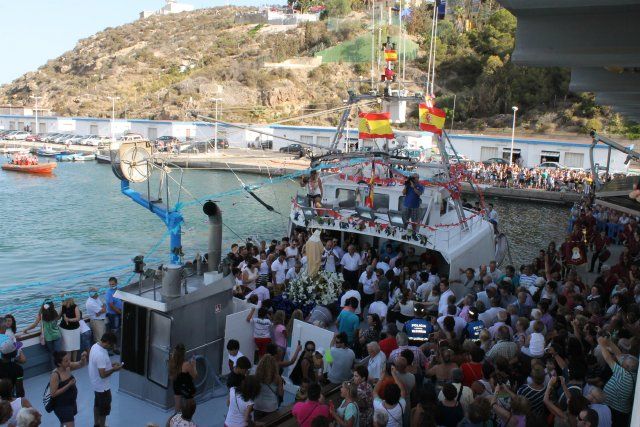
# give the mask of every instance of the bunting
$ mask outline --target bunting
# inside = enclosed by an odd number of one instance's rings
[[[379,138],[392,139],[395,137],[390,123],[390,113],[386,112],[381,113],[359,113],[359,117],[360,119],[358,128],[359,132],[359,139],[372,139]]]
[[[432,106],[430,106],[426,103],[421,103],[419,106],[419,129],[441,135],[445,124],[446,113],[442,110]]]

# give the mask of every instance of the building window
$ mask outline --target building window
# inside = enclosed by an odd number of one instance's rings
[[[150,141],[153,141],[157,139],[157,128],[148,128],[147,132],[148,134],[147,136]]]
[[[300,139],[301,143],[306,144],[313,144],[314,142],[313,136],[305,135],[301,135]]]
[[[388,210],[389,208],[389,195],[387,194],[375,193],[375,190],[374,192],[373,209],[376,210]]]
[[[572,153],[568,152],[566,153],[565,154],[565,160],[564,162],[566,167],[575,168],[583,168],[584,166],[584,154],[582,153]]]
[[[544,151],[544,149],[541,153],[540,163],[549,162],[559,162],[560,160],[560,152],[552,151]]]
[[[480,160],[480,161],[484,161],[489,159],[498,157],[498,153],[499,153],[498,147],[481,147]]]

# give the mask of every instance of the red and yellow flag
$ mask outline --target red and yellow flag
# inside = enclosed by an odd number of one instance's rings
[[[421,103],[419,106],[419,129],[441,135],[445,124],[446,113],[442,110],[432,106],[428,106],[427,104]]]
[[[385,49],[384,52],[384,58],[385,62],[397,62],[398,60],[398,55],[396,50],[394,49]]]
[[[386,112],[381,113],[360,113],[359,116],[360,119],[358,128],[359,130],[359,139],[372,139],[379,138],[392,139],[395,137],[392,130],[390,122],[390,113]]]

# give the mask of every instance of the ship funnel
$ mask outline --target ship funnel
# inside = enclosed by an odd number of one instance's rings
[[[203,206],[203,212],[208,216],[209,224],[208,253],[208,271],[217,271],[220,264],[221,258],[222,232],[222,217],[221,210],[215,202],[211,201],[207,201]]]

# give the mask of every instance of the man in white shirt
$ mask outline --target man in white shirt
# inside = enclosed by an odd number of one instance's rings
[[[383,325],[387,316],[388,308],[386,304],[383,300],[384,300],[384,296],[379,290],[376,294],[375,301],[371,303],[369,307],[368,314],[377,314],[380,319]]]
[[[390,260],[389,257],[386,256],[382,258],[382,260],[377,262],[376,267],[382,270],[385,275],[390,268],[389,261]]]
[[[293,239],[290,244],[285,250],[287,263],[289,269],[294,267],[295,263],[299,256],[298,241],[297,239]]]
[[[245,299],[248,301],[252,295],[256,295],[258,299],[258,305],[261,306],[262,301],[270,299],[270,293],[269,289],[264,286],[264,284],[260,284],[256,289],[247,294]]]
[[[336,268],[340,261],[337,251],[334,249],[332,240],[327,240],[324,251],[322,255],[322,267],[325,271],[334,273],[337,271]]]
[[[535,286],[538,278],[538,275],[532,274],[532,270],[530,265],[525,265],[523,272],[520,276],[519,282],[519,286],[523,286],[527,288],[530,292],[533,295],[537,289]]]
[[[302,263],[300,261],[296,261],[295,266],[292,268],[288,269],[288,270],[285,277],[285,282],[287,285],[293,280],[297,279],[299,276],[301,272],[302,267]]]
[[[497,333],[500,326],[505,326],[508,328],[510,337],[513,337],[513,330],[510,325],[506,325],[506,321],[509,315],[506,311],[497,311],[497,317],[496,321],[488,330],[490,334],[492,339],[496,340]]]
[[[487,273],[491,276],[494,283],[498,283],[499,279],[503,276],[504,273],[499,269],[498,270],[496,261],[490,261],[489,265],[489,269]]]
[[[359,279],[360,289],[362,292],[362,307],[363,311],[374,299],[374,296],[377,289],[377,284],[378,280],[376,275],[372,266],[368,265],[366,269],[361,275]]]
[[[485,324],[485,328],[489,329],[496,322],[498,317],[498,313],[502,311],[507,311],[500,307],[500,301],[499,297],[493,297],[491,300],[491,307],[484,312],[479,315],[479,319]]]
[[[345,282],[352,288],[357,286],[359,275],[359,270],[361,262],[361,258],[360,254],[356,252],[354,245],[349,245],[348,252],[344,254],[341,260],[341,264],[343,268],[343,274]]]
[[[426,301],[434,286],[434,284],[429,281],[423,281],[418,287],[416,290],[416,293],[419,297],[421,301]],[[424,275],[426,276],[426,273],[421,273],[421,276]]]
[[[88,372],[91,385],[94,392],[94,426],[104,427],[106,424],[106,417],[110,414],[111,408],[111,394],[109,377],[115,372],[119,371],[123,365],[116,363],[112,363],[109,357],[109,350],[113,348],[117,341],[116,337],[112,332],[108,332],[103,335],[99,341],[92,346],[89,353]]]
[[[497,225],[499,221],[499,216],[497,212],[494,208],[493,204],[489,204],[489,220],[494,222]]]
[[[286,277],[286,273],[288,268],[288,265],[286,259],[286,255],[285,251],[280,251],[278,257],[271,265],[271,269],[273,277],[274,283],[277,285],[283,285],[285,281]]]
[[[453,318],[455,323],[454,330],[456,337],[461,337],[465,327],[467,323],[460,317],[456,315],[457,307],[452,304],[447,307],[447,313],[441,316],[436,320],[442,330],[444,330],[444,319],[449,316]]]
[[[333,242],[332,247],[333,247],[335,252],[338,257],[339,260],[341,260],[345,253],[345,252],[340,245],[338,240],[339,239],[335,238],[331,241]]]
[[[438,305],[438,314],[439,316],[443,315],[447,313],[448,301],[449,296],[454,294],[452,290],[450,290],[448,281],[444,278],[440,283],[440,287],[441,293]]]
[[[89,318],[94,342],[99,342],[106,330],[106,305],[99,297],[98,289],[93,286],[90,290],[90,296],[86,302],[86,313]]]

